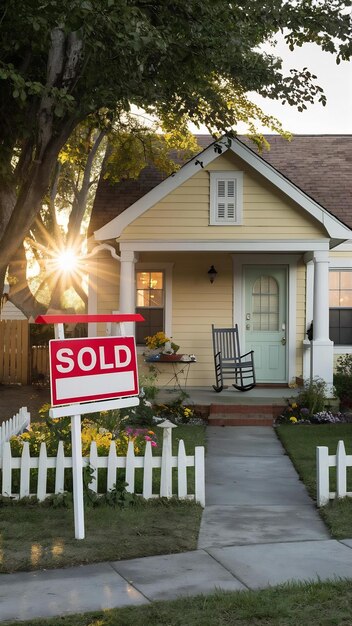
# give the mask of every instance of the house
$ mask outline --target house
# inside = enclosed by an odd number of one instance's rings
[[[27,319],[23,312],[10,301],[8,300],[9,286],[6,282],[4,288],[2,300],[0,306],[0,320],[27,320]]]
[[[145,168],[138,181],[126,181],[114,186],[105,181],[100,182],[91,221],[92,250],[90,264],[89,313],[142,312],[146,321],[135,329],[142,368],[144,337],[162,329],[180,346],[180,352],[196,355],[197,361],[190,367],[188,385],[206,388],[214,383],[211,324],[221,327],[239,326],[242,353],[254,349],[257,382],[269,385],[286,385],[311,376],[323,378],[331,387],[335,355],[352,351],[352,136],[306,136],[296,136],[289,142],[278,136],[269,136],[270,150],[259,154],[253,144],[241,137],[215,142],[208,136],[199,136],[201,152],[166,179],[152,167]],[[170,372],[160,366],[162,381],[167,384]],[[217,270],[216,279],[210,283],[208,272],[212,266]],[[313,319],[314,331],[312,343],[306,335]],[[90,328],[91,335],[100,331]]]

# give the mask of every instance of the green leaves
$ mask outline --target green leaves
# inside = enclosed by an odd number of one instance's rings
[[[227,133],[241,122],[246,123],[251,136],[263,146],[264,139],[257,131],[258,122],[275,132],[284,133],[281,124],[252,103],[248,94],[253,91],[271,99],[279,99],[302,110],[315,101],[325,105],[326,99],[309,68],[283,75],[280,59],[263,51],[261,45],[273,40],[278,32],[283,32],[288,46],[292,48],[311,41],[336,57],[336,61],[349,59],[352,53],[351,0],[243,0],[231,3],[226,0],[176,0],[171,3],[164,0],[24,0],[16,2],[5,0],[0,16],[0,176],[2,184],[16,191],[18,199],[6,233],[0,233],[0,240],[3,262],[7,264],[28,232],[49,186],[58,154],[74,129],[91,115],[114,118],[117,110],[120,119],[134,107],[153,112],[161,122],[166,138],[164,144],[146,133],[133,158],[120,146],[115,149],[120,164],[109,162],[112,178],[118,179],[126,173],[133,176],[147,154],[153,154],[154,162],[169,172],[172,164],[167,163],[166,153],[178,133],[178,142],[190,121],[197,126],[204,125],[217,136]],[[32,160],[36,160],[36,180],[32,175]],[[52,35],[61,31],[55,43]]]
[[[20,11],[10,2],[4,15],[0,40],[0,79],[11,81],[12,88],[2,101],[1,113],[10,112],[10,118],[18,114],[18,110],[11,111],[11,99],[24,109],[25,102],[32,109],[34,99],[47,90],[47,68],[50,63],[49,45],[51,31],[60,24],[69,42],[70,33],[79,30],[83,41],[82,62],[71,72],[68,85],[64,58],[62,70],[51,93],[54,115],[61,119],[74,111],[79,120],[102,107],[113,109],[118,105],[126,109],[131,103],[145,108],[153,105],[160,117],[181,120],[185,116],[196,124],[206,124],[211,131],[223,132],[240,121],[246,121],[246,114],[241,101],[236,108],[237,94],[256,91],[270,98],[283,98],[290,104],[301,108],[314,101],[325,103],[318,88],[312,86],[315,78],[304,71],[293,76],[282,76],[279,59],[260,51],[258,45],[268,41],[280,30],[285,30],[288,46],[293,49],[307,41],[315,42],[326,51],[336,54],[337,63],[351,55],[351,39],[350,16],[345,11],[351,4],[350,0],[309,2],[300,0],[294,3],[283,0],[248,0],[231,4],[224,0],[180,0],[171,6],[161,0],[151,3],[140,0],[41,0],[40,11],[33,0],[23,0]],[[219,91],[225,88],[232,96],[230,107]],[[17,127],[27,126],[30,118],[26,115]],[[249,106],[248,117],[257,112]]]

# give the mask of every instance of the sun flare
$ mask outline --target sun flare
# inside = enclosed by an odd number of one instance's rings
[[[78,261],[77,257],[75,253],[72,249],[68,249],[62,251],[57,257],[57,263],[60,270],[64,272],[72,272],[76,269]]]

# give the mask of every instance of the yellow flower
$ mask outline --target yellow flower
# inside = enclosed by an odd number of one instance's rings
[[[298,421],[296,417],[295,416],[291,416],[290,418],[290,422],[295,423]]]
[[[293,404],[291,405],[293,409],[297,408],[297,403],[293,402],[295,403],[291,403]]]
[[[145,340],[146,346],[150,349],[154,349],[159,348],[164,346],[167,341],[170,341],[170,338],[166,336],[164,332],[161,331],[155,334],[156,335],[146,337]]]

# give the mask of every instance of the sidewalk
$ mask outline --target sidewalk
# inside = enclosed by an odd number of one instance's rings
[[[341,541],[331,540],[315,508],[271,428],[253,427],[209,427],[206,463],[206,503],[200,531],[198,550],[186,553],[151,557],[56,570],[0,575],[0,620],[22,620],[125,606],[139,605],[154,601],[212,592],[217,589],[234,590],[257,589],[290,581],[321,580],[340,577],[352,578],[352,539]]]

